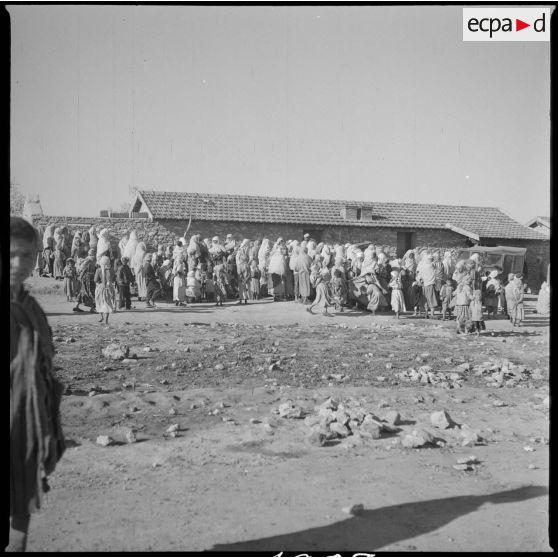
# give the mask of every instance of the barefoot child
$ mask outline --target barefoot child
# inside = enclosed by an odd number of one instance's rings
[[[414,311],[413,316],[417,316],[420,317],[421,311],[425,310],[425,301],[424,301],[422,285],[420,280],[417,279],[412,283],[411,290],[412,305]]]
[[[403,294],[402,282],[400,276],[399,271],[395,269],[391,271],[391,276],[392,278],[388,286],[392,289],[391,296],[391,305],[392,309],[395,313],[395,318],[399,320],[399,315],[401,311],[405,312],[406,310]]]
[[[469,307],[470,315],[470,319],[472,323],[472,332],[476,332],[476,335],[479,336],[480,332],[486,330],[485,324],[483,319],[482,302],[482,294],[481,290],[474,290],[473,293],[473,297],[470,303]]]
[[[472,293],[470,285],[472,281],[469,275],[465,277],[456,289],[455,309],[456,315],[456,334],[466,333],[466,325],[469,320],[470,322],[470,303],[472,299]]]
[[[94,280],[96,284],[95,295],[95,306],[97,311],[101,316],[99,323],[104,321],[107,325],[109,314],[116,311],[116,295],[114,285],[114,273],[110,264],[110,260],[108,256],[103,256],[100,260],[100,266],[95,273]]]
[[[77,277],[77,273],[74,260],[72,258],[68,258],[66,265],[63,271],[64,281],[64,291],[67,298],[67,302],[73,302],[79,293],[80,285]]]
[[[450,305],[454,292],[453,286],[453,282],[451,279],[447,279],[445,283],[442,287],[440,291],[440,296],[442,307],[442,320],[445,321],[452,318],[452,310]],[[446,319],[446,313],[449,316]]]

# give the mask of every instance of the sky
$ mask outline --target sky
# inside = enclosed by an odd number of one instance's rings
[[[130,188],[175,191],[488,206],[498,207],[521,222],[550,212],[550,42],[462,42],[462,8],[458,6],[192,6],[9,5],[12,39],[11,178],[24,194],[39,194],[46,215],[96,216],[104,208],[118,209],[131,201]]]

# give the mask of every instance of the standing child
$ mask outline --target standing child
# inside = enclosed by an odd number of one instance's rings
[[[186,286],[186,298],[189,303],[193,303],[199,301],[201,298],[201,285],[200,281],[196,279],[195,275],[195,271],[192,270],[187,273]]]
[[[519,327],[524,317],[524,293],[523,274],[518,272],[512,282],[511,295],[512,302],[511,321],[514,327]]]
[[[456,314],[456,334],[466,333],[466,325],[470,320],[470,303],[472,299],[472,291],[470,285],[472,281],[470,277],[467,275],[457,287],[456,292],[455,308]]]
[[[245,262],[240,262],[238,269],[238,280],[239,300],[238,304],[247,304],[248,300],[250,283],[251,277],[251,273],[249,265]]]
[[[332,292],[335,303],[336,310],[343,312],[347,302],[347,296],[348,292],[347,283],[343,276],[343,272],[338,268],[334,268],[333,274],[332,285]]]
[[[498,278],[499,273],[494,269],[490,274],[485,288],[484,299],[488,320],[492,314],[492,318],[496,318],[499,302],[499,298],[501,290],[501,284]]]
[[[215,287],[216,306],[223,306],[223,302],[227,300],[227,293],[228,279],[223,264],[219,264],[215,266],[213,273],[213,279]]]
[[[417,316],[420,317],[422,310],[426,311],[425,304],[425,300],[424,300],[422,283],[420,279],[415,279],[412,284],[411,289],[412,306],[414,311],[413,316]]]
[[[178,258],[174,260],[173,269],[173,301],[176,306],[182,306],[186,300],[185,281],[185,263],[182,258]]]
[[[313,315],[312,308],[316,306],[323,306],[324,310],[322,315],[328,316],[332,316],[327,309],[333,305],[329,297],[329,291],[328,284],[331,278],[331,276],[327,268],[323,268],[315,277],[315,282],[316,296],[312,304],[305,309]]]
[[[452,320],[452,310],[450,305],[454,292],[452,279],[448,278],[445,282],[440,291],[440,295],[442,306],[442,320],[445,321],[448,319]],[[446,318],[446,313],[449,316]]]
[[[105,255],[100,258],[100,266],[95,273],[94,280],[96,284],[95,295],[95,306],[97,311],[101,316],[99,323],[104,321],[108,326],[108,320],[109,314],[116,311],[116,296],[114,286],[114,273],[111,267],[109,257]]]
[[[472,322],[472,332],[476,332],[476,335],[479,336],[480,332],[486,330],[485,324],[483,319],[482,302],[482,295],[481,290],[474,290],[473,293],[473,297],[470,303],[469,309],[470,311],[470,318]]]
[[[391,280],[388,286],[392,289],[391,294],[391,305],[392,309],[395,313],[395,318],[399,320],[399,314],[406,311],[405,303],[403,293],[403,289],[399,271],[394,268],[391,272]]]
[[[254,258],[250,263],[250,281],[249,292],[251,300],[258,300],[260,296],[260,283],[261,273],[258,267],[257,261]]]
[[[79,282],[77,277],[77,273],[74,260],[72,258],[68,258],[66,265],[63,272],[64,280],[64,291],[66,295],[68,302],[74,302],[74,300],[77,296],[79,292],[80,287]]]
[[[207,302],[213,302],[215,299],[215,285],[213,279],[213,271],[211,263],[207,263],[207,268],[205,272],[205,296]]]
[[[116,273],[116,281],[119,293],[119,309],[125,309],[127,310],[131,309],[131,301],[130,286],[133,281],[133,274],[128,264],[129,260],[126,256],[121,257],[121,263]]]

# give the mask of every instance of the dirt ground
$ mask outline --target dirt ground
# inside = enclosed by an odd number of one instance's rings
[[[525,327],[514,328],[505,320],[489,320],[481,338],[454,334],[454,322],[372,315],[350,310],[331,318],[309,315],[301,304],[264,301],[240,307],[233,300],[220,309],[203,303],[184,310],[162,302],[154,311],[142,307],[112,315],[108,326],[98,324],[98,315],[74,313],[51,279],[33,279],[30,286],[47,313],[55,337],[57,374],[66,387],[62,405],[62,420],[69,447],[50,480],[51,489],[41,511],[32,520],[28,548],[29,552],[161,551],[222,552],[377,552],[550,552],[548,533],[548,447],[549,411],[544,401],[548,394],[549,321],[533,313],[534,296],[528,300]],[[308,442],[310,428],[305,420],[279,417],[277,407],[289,399],[310,417],[330,395],[342,402],[352,400],[379,417],[397,409],[402,419],[396,431],[374,440],[355,435],[327,441],[322,447]],[[481,436],[480,445],[462,447],[459,427],[440,429],[430,424],[430,413],[444,409],[458,425],[467,424]],[[516,373],[499,387],[477,366],[504,358],[512,362]],[[425,366],[454,377],[432,384],[401,378],[400,372]],[[402,437],[420,427],[435,435],[436,444],[416,449],[403,448]],[[109,361],[100,352],[111,342],[128,344],[131,361]],[[454,469],[458,459],[474,455],[480,463],[468,471]],[[112,436],[114,444],[104,447],[95,443],[98,435]],[[362,503],[364,511],[351,516],[343,508]],[[136,432],[136,443],[125,441],[130,428]],[[178,425],[175,438],[166,431],[172,424]]]

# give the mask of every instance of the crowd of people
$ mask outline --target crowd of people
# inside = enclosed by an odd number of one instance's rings
[[[75,312],[83,311],[82,306],[100,314],[100,322],[108,323],[108,316],[118,309],[132,309],[132,297],[154,309],[156,299],[172,299],[175,305],[184,307],[199,302],[211,302],[220,307],[227,299],[242,304],[265,297],[303,303],[310,314],[319,309],[327,316],[331,307],[342,313],[346,307],[361,307],[371,312],[392,311],[396,319],[406,311],[425,318],[456,319],[457,332],[480,332],[485,328],[483,320],[505,316],[516,326],[520,326],[524,317],[523,302],[525,288],[522,272],[504,277],[499,269],[484,270],[480,254],[472,254],[470,259],[457,261],[451,251],[420,249],[409,250],[399,259],[387,247],[371,244],[364,248],[354,244],[318,243],[307,234],[300,240],[235,240],[230,233],[223,241],[218,236],[204,239],[198,234],[178,239],[174,245],[159,245],[156,251],[149,252],[145,242],[139,241],[134,230],[117,242],[111,242],[109,229],[78,231],[70,238],[67,228],[48,226],[43,234],[43,249],[37,256],[36,273],[63,281],[65,293]]]

